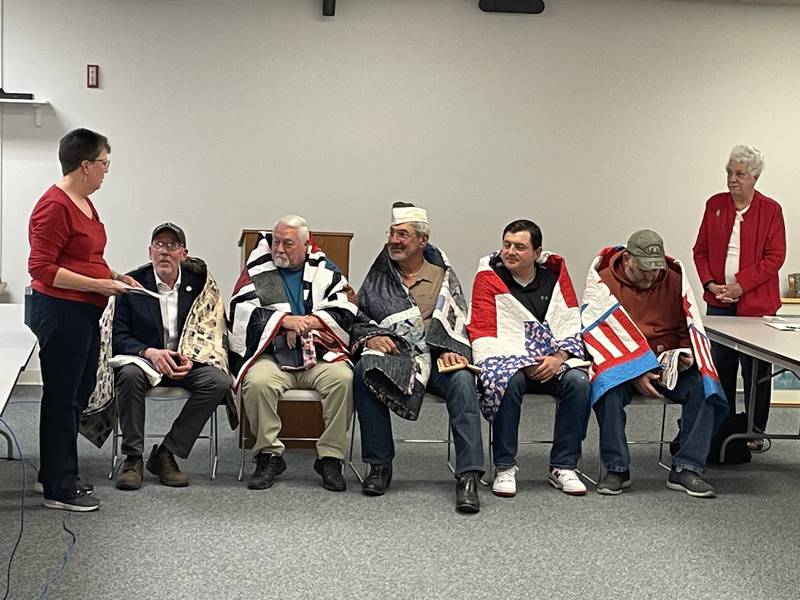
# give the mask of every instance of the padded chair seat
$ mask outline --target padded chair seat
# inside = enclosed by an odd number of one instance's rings
[[[157,386],[150,389],[146,394],[146,399],[151,400],[173,400],[188,399],[190,396],[190,392],[182,387],[176,386]]]
[[[280,400],[287,401],[301,401],[320,402],[322,398],[318,392],[314,390],[290,389],[285,392]]]

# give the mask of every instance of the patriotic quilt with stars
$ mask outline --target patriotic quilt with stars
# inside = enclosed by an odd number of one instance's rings
[[[487,420],[492,421],[496,416],[511,377],[522,368],[537,364],[536,357],[550,355],[561,349],[572,357],[563,364],[557,375],[559,377],[570,368],[587,367],[586,355],[581,336],[581,324],[577,297],[563,258],[553,253],[543,252],[537,261],[538,266],[557,274],[557,280],[543,322],[539,322],[527,308],[513,296],[506,285],[492,267],[500,262],[499,253],[495,252],[480,259],[476,276],[473,283],[470,322],[467,328],[470,336],[475,364],[481,368],[481,410]]]

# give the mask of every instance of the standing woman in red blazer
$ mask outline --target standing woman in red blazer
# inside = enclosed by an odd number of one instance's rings
[[[99,189],[108,170],[110,146],[106,137],[85,129],[75,129],[60,140],[59,155],[63,176],[60,182],[50,187],[36,204],[29,222],[30,253],[28,263],[33,288],[31,325],[39,344],[43,390],[40,412],[40,466],[39,481],[42,485],[45,507],[84,512],[98,509],[101,502],[92,496],[92,486],[78,481],[77,437],[80,418],[95,385],[100,342],[99,320],[109,296],[124,292],[125,284],[140,287],[131,277],[113,272],[102,257],[106,243],[105,229],[88,195]]]
[[[728,192],[714,195],[708,201],[693,250],[695,265],[704,288],[708,315],[760,317],[766,315],[774,315],[781,305],[778,273],[784,262],[786,251],[785,227],[781,207],[777,202],[754,189],[764,167],[764,158],[761,151],[752,146],[738,145],[733,149],[726,167]],[[713,358],[730,405],[730,414],[735,414],[736,378],[740,363],[744,382],[745,404],[749,405],[752,358],[716,343],[712,343]],[[755,401],[754,426],[763,431],[767,424],[772,383],[768,380],[758,386]],[[759,380],[771,374],[771,365],[763,363],[758,375]],[[756,451],[763,447],[763,440],[749,440],[748,445]]]

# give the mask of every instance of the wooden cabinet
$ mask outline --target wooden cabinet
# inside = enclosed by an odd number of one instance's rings
[[[320,401],[309,401],[308,395],[298,394],[281,400],[278,406],[278,413],[281,418],[282,428],[279,437],[287,448],[313,448],[323,429],[322,410]],[[349,274],[350,243],[353,233],[325,232],[312,232],[313,238],[317,244],[338,267],[347,278]],[[247,258],[257,244],[259,232],[270,230],[252,229],[244,229],[238,242],[241,249],[241,268],[243,269]],[[240,416],[241,425],[244,429],[246,448],[252,448],[254,441],[246,415],[243,410]]]

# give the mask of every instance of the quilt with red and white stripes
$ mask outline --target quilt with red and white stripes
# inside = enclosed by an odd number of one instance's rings
[[[511,377],[522,368],[537,364],[536,357],[551,355],[561,349],[573,357],[565,362],[558,374],[559,377],[569,368],[588,366],[581,336],[581,324],[577,297],[563,258],[553,253],[543,252],[536,263],[558,276],[543,322],[539,322],[511,293],[506,285],[492,268],[500,259],[497,252],[481,258],[473,284],[470,321],[467,328],[471,341],[475,365],[481,367],[481,410],[487,420],[494,420]]]
[[[599,272],[608,266],[612,256],[624,248],[618,247],[609,247],[602,250],[596,258],[588,272],[581,310],[582,332],[585,345],[592,359],[591,380],[591,402],[595,402],[609,390],[646,372],[659,369],[660,365],[643,334],[600,277]],[[724,401],[725,397],[711,355],[711,349],[694,296],[680,261],[667,256],[668,267],[681,272],[683,308],[690,334],[695,361],[701,376],[706,397],[715,395]]]

